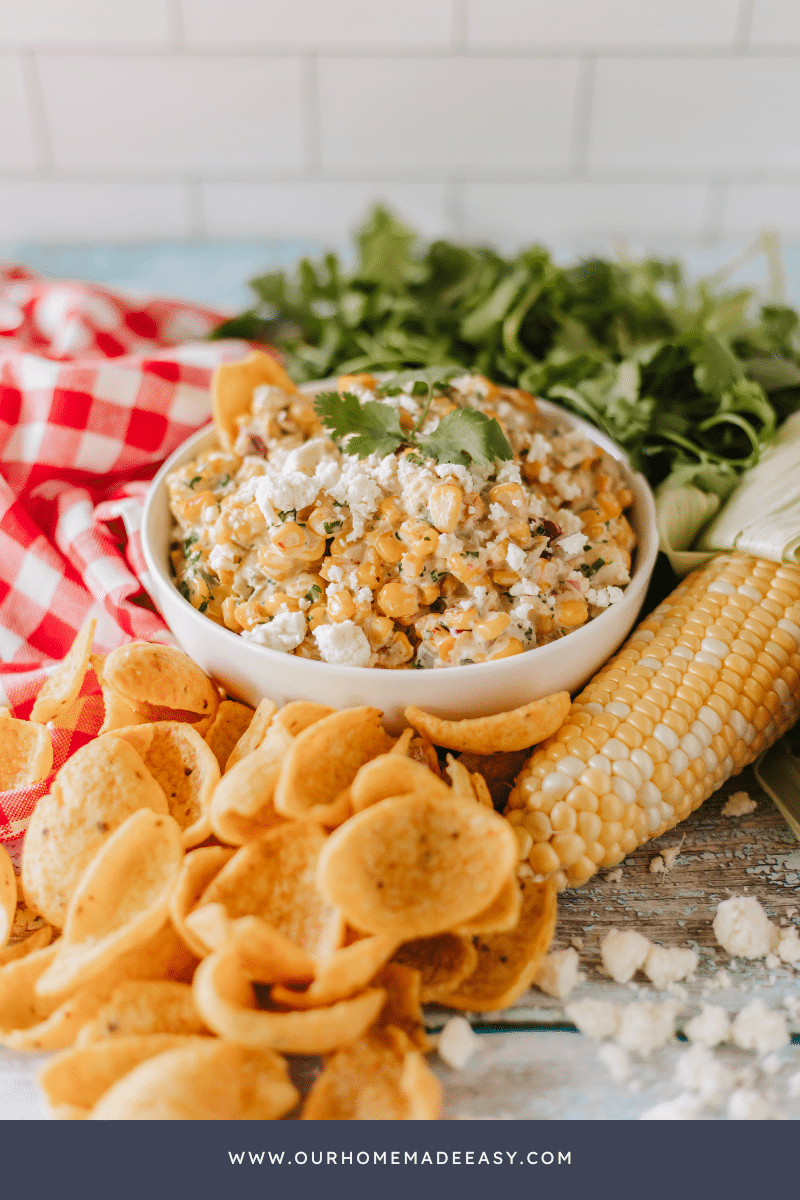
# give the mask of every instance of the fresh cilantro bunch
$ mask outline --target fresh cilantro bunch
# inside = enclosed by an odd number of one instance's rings
[[[316,395],[314,407],[329,435],[347,453],[363,459],[373,453],[384,456],[406,447],[413,449],[424,459],[467,466],[472,463],[483,465],[512,458],[512,450],[497,421],[474,409],[456,409],[447,414],[432,433],[424,435],[419,432],[428,414],[433,396],[460,368],[436,369],[401,374],[385,382],[378,391],[385,396],[399,395],[410,382],[411,394],[423,398],[422,412],[410,431],[401,428],[398,410],[377,400],[361,403],[353,393],[324,392]]]
[[[355,266],[348,268],[332,253],[315,262],[304,259],[294,273],[276,272],[251,281],[258,300],[251,309],[220,327],[215,335],[270,341],[285,352],[288,372],[298,381],[364,371],[398,371],[454,364],[561,404],[595,424],[621,445],[653,484],[669,475],[725,494],[771,439],[778,421],[800,408],[800,320],[795,310],[780,304],[761,306],[752,288],[725,289],[724,273],[689,286],[677,262],[649,259],[639,262],[592,259],[562,268],[538,245],[507,258],[490,249],[441,240],[426,245],[384,208],[375,208],[356,235]],[[381,445],[414,444],[390,422],[391,412],[365,412],[350,432]],[[478,426],[462,413],[443,431],[465,455]],[[337,422],[349,419],[337,410]]]

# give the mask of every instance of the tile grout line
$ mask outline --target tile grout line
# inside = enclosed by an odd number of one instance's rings
[[[54,164],[54,154],[46,110],[46,106],[36,56],[31,50],[21,55],[25,85],[32,128],[40,159],[40,170],[52,168]]]

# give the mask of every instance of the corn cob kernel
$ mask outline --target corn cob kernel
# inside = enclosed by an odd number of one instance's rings
[[[800,709],[800,567],[772,563],[742,554],[721,555],[685,579],[636,629],[628,640],[575,699],[563,727],[537,749],[518,776],[506,810],[522,813],[522,825],[533,840],[527,861],[536,876],[553,878],[560,889],[583,883],[600,868],[614,867],[633,849],[680,823],[727,779],[750,763],[794,722]]]

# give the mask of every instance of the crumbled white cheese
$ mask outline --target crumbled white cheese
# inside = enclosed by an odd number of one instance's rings
[[[600,1040],[612,1036],[616,1033],[619,1022],[619,1013],[617,1007],[613,1004],[605,1001],[593,999],[586,999],[571,1003],[565,1007],[565,1012],[570,1021],[574,1023],[580,1032],[596,1040]]]
[[[552,485],[560,497],[566,501],[571,501],[581,494],[581,488],[579,484],[573,481],[567,471],[559,471],[553,476]]]
[[[624,983],[629,981],[640,967],[644,964],[649,952],[651,944],[644,936],[633,930],[625,930],[611,929],[606,935],[601,943],[600,952],[604,970],[615,982]]]
[[[581,553],[586,542],[586,538],[584,532],[572,534],[568,536],[559,538],[554,544],[561,550],[567,558],[572,558]]]
[[[666,988],[668,984],[677,982],[692,974],[698,965],[699,957],[694,950],[675,947],[665,947],[658,945],[652,945],[649,950],[643,968],[646,975],[657,988]]]
[[[540,462],[545,460],[552,450],[552,446],[548,439],[539,433],[535,433],[527,453],[527,458],[529,462]]]
[[[513,543],[509,543],[506,555],[506,560],[511,569],[518,572],[524,567],[526,556],[525,551],[520,547]]]
[[[561,1000],[566,999],[579,977],[579,957],[574,947],[552,952],[543,959],[535,978],[535,985],[546,994]]]
[[[721,811],[721,815],[727,817],[740,817],[751,813],[757,806],[756,801],[751,798],[747,792],[743,791],[738,791],[729,796]]]
[[[789,1098],[800,1098],[800,1071],[794,1074],[787,1079],[787,1089]]]
[[[735,1044],[745,1049],[751,1049],[763,1054],[780,1049],[789,1044],[790,1039],[787,1029],[785,1016],[781,1013],[771,1011],[761,999],[755,999],[737,1014],[732,1025],[732,1037]]]
[[[265,622],[242,632],[242,637],[273,650],[289,653],[302,643],[305,637],[307,628],[305,616],[302,612],[290,612],[284,608],[277,613],[271,621]]]
[[[800,962],[800,938],[797,927],[792,926],[790,929],[781,931],[781,937],[777,949],[777,954],[780,960],[789,964]]]
[[[704,1004],[700,1013],[687,1022],[684,1031],[687,1038],[694,1043],[711,1048],[727,1040],[730,1034],[730,1021],[728,1015],[724,1009],[718,1006]]]
[[[720,1062],[709,1048],[699,1045],[694,1045],[680,1056],[676,1065],[675,1078],[678,1083],[691,1092],[698,1094],[705,1104],[714,1105],[721,1103],[734,1087],[735,1079],[731,1071]]]
[[[648,1002],[634,1002],[623,1007],[619,1015],[619,1026],[614,1039],[627,1050],[635,1052],[644,1057],[673,1037],[676,1005],[671,999],[660,1004]]]
[[[357,605],[366,605],[371,604],[373,597],[371,589],[367,587],[360,587],[356,593],[355,600]]]
[[[652,858],[649,863],[649,873],[665,873],[666,869],[663,857],[659,854]]]
[[[751,1089],[739,1088],[731,1094],[727,1108],[727,1115],[729,1120],[765,1120],[770,1118],[770,1111],[766,1103],[758,1093]]]
[[[235,570],[237,565],[234,550],[232,544],[228,543],[223,543],[214,545],[209,554],[208,562],[211,570],[218,574],[220,570]]]
[[[480,1040],[464,1017],[454,1016],[447,1021],[438,1037],[437,1050],[439,1057],[447,1064],[455,1069],[462,1069],[478,1047]]]
[[[337,665],[368,667],[371,656],[371,649],[366,635],[360,627],[350,620],[335,624],[319,625],[313,632],[322,659],[326,662]]]
[[[605,876],[605,882],[612,884],[621,882],[623,873],[621,868],[617,868]]]
[[[289,451],[283,463],[282,470],[283,475],[291,475],[299,472],[310,476],[314,474],[317,468],[324,459],[333,460],[331,453],[332,445],[329,439],[322,437],[313,438]]]
[[[780,935],[755,897],[735,896],[719,903],[713,925],[714,934],[718,942],[730,956],[752,959],[762,958],[776,947]]]
[[[620,1046],[609,1042],[601,1045],[597,1051],[597,1057],[608,1070],[613,1080],[617,1083],[623,1083],[629,1078],[631,1070],[630,1058],[625,1050]]]
[[[620,588],[616,586],[608,586],[610,587],[591,588],[588,590],[586,598],[592,604],[600,608],[605,608],[622,600],[624,594]]]
[[[295,511],[311,505],[315,500],[320,490],[320,485],[316,480],[298,471],[285,475],[265,474],[260,477],[255,488],[255,501],[267,519],[272,520],[274,511]]]

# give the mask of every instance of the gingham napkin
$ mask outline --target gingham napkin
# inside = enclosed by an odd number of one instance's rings
[[[63,657],[87,616],[97,617],[95,650],[102,654],[133,638],[169,638],[167,628],[149,600],[139,535],[143,496],[159,464],[210,416],[209,381],[214,365],[247,352],[245,343],[199,341],[226,315],[191,303],[159,299],[137,301],[95,284],[46,281],[18,267],[0,269],[0,703],[25,718],[50,666]],[[53,730],[55,767],[96,733],[102,720],[102,705],[91,673],[65,729]],[[0,842],[16,838],[23,831],[37,799],[47,790],[47,782],[25,791],[0,793]]]

